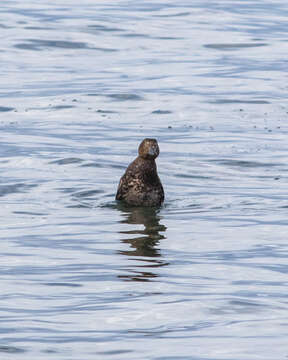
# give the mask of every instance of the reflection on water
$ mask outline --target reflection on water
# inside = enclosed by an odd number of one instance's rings
[[[0,12],[1,45],[0,126],[1,267],[0,326],[0,358],[11,359],[48,360],[54,352],[57,359],[85,360],[186,359],[218,360],[287,359],[287,284],[288,265],[287,224],[287,136],[288,132],[287,83],[287,27],[288,3],[282,0],[142,1],[40,1],[1,1]],[[162,151],[156,164],[167,195],[165,205],[162,209],[129,208],[114,202],[115,191],[125,168],[135,157],[136,146],[145,137],[157,138]]]
[[[169,265],[164,261],[158,258],[162,257],[158,247],[160,240],[165,239],[163,234],[166,230],[166,227],[160,223],[161,217],[159,214],[159,209],[143,207],[128,207],[127,205],[119,204],[118,209],[125,215],[125,219],[120,222],[135,225],[143,225],[145,229],[136,229],[136,226],[133,230],[122,231],[119,233],[130,235],[127,239],[122,239],[123,244],[128,244],[129,248],[128,250],[121,250],[117,253],[130,257],[137,257],[137,260],[142,262],[142,264],[133,266],[136,268],[151,268]],[[141,281],[145,281],[158,276],[151,271],[141,271],[133,269],[129,269],[127,270],[133,274],[118,276],[126,280]]]

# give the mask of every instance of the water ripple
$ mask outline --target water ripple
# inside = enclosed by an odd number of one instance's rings
[[[48,359],[53,355],[60,359],[173,359],[222,360],[283,359],[287,354],[287,209],[288,205],[287,126],[287,4],[282,1],[238,1],[174,2],[170,0],[151,2],[98,1],[40,2],[1,1],[1,87],[0,91],[1,137],[1,239],[0,243],[1,259],[1,340],[0,353],[6,358]],[[134,208],[115,201],[115,194],[121,175],[136,156],[139,143],[146,137],[157,138],[161,151],[156,164],[165,190],[165,204],[159,209]]]

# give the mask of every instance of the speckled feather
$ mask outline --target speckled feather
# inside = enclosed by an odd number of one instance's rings
[[[148,158],[139,150],[139,156],[129,165],[126,171],[120,180],[116,196],[116,200],[122,200],[130,205],[139,206],[160,206],[164,200],[164,192],[163,187],[157,173],[157,166],[154,157],[150,156]],[[157,153],[155,153],[155,157],[158,157],[159,151],[157,141],[153,139],[146,139],[140,144],[139,148],[140,149],[144,141],[150,141],[149,146],[152,140],[157,143]],[[149,150],[151,154],[151,147]]]

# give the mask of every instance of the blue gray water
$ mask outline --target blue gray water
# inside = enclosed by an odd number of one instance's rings
[[[0,8],[0,111],[1,143],[0,160],[1,234],[0,359],[115,360],[221,360],[288,359],[288,309],[288,163],[288,106],[287,101],[288,5],[284,0],[156,1],[38,1],[2,0]],[[161,151],[157,164],[166,195],[165,205],[159,210],[123,207],[114,201],[117,184],[126,167],[136,156],[138,144],[145,137],[157,137]]]

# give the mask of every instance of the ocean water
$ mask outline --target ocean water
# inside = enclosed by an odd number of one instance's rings
[[[278,0],[158,1],[40,1],[1,0],[0,9],[0,128],[0,215],[0,280],[0,359],[115,360],[225,360],[288,359],[288,308],[288,244],[287,240],[288,220],[288,107],[287,100],[288,4]],[[157,138],[161,152],[157,162],[159,175],[165,188],[166,200],[160,209],[131,208],[115,202],[114,198],[119,179],[128,165],[137,155],[138,144],[145,137]]]

